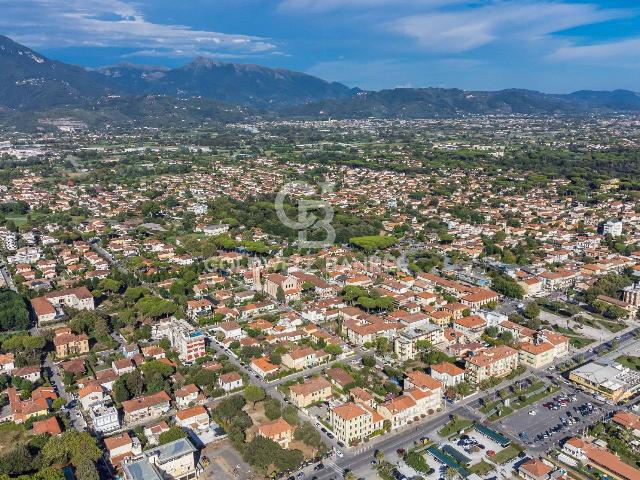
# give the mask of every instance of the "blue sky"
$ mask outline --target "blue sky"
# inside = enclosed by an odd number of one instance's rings
[[[109,65],[124,62],[180,66],[199,54],[224,60],[294,69],[366,89],[436,86],[472,89],[528,88],[552,92],[565,92],[581,89],[606,89],[623,88],[640,91],[640,0],[297,0],[0,0],[0,32],[50,57],[86,66]]]

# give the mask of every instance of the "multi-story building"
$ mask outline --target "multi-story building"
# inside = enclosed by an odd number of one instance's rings
[[[64,307],[69,307],[78,310],[95,310],[94,298],[90,291],[85,287],[76,288],[51,292],[42,297],[37,297],[31,300],[32,307],[39,325],[42,326],[60,321],[64,316]]]
[[[488,348],[466,358],[465,365],[465,379],[470,382],[476,384],[493,377],[502,377],[507,375],[517,367],[518,363],[518,351],[508,346],[496,346]]]
[[[367,437],[372,433],[382,428],[384,424],[384,417],[367,405],[348,402],[330,410],[329,416],[333,431],[336,437],[345,444],[350,445],[355,441],[359,441]]]
[[[610,235],[614,237],[622,236],[623,230],[623,222],[617,219],[615,220],[608,220],[602,225],[601,230],[602,235]]]
[[[89,340],[86,334],[74,335],[69,328],[65,327],[66,328],[57,329],[53,341],[56,351],[56,356],[59,358],[63,358],[72,355],[76,355],[88,353],[89,349]]]
[[[162,391],[157,393],[145,396],[138,397],[131,400],[124,401],[122,404],[125,422],[130,424],[143,419],[153,418],[157,418],[170,411],[170,397],[166,392]]]
[[[93,404],[88,408],[89,415],[92,421],[93,427],[96,432],[102,434],[108,433],[119,429],[121,425],[119,418],[118,412],[110,398]]]
[[[607,365],[591,362],[569,372],[569,380],[587,390],[603,396],[606,399],[615,403],[626,400],[630,398],[640,391],[640,374],[623,367],[617,364],[611,365]]]
[[[487,325],[486,320],[478,315],[469,315],[471,316],[464,317],[454,320],[453,325],[453,329],[463,335],[468,339],[472,340],[479,339]]]
[[[394,351],[400,361],[404,361],[412,359],[417,355],[418,351],[417,347],[418,341],[427,341],[434,345],[440,344],[445,341],[444,333],[444,329],[434,324],[427,324],[420,327],[402,331],[394,338]]]
[[[197,478],[203,473],[203,468],[196,460],[195,454],[197,450],[188,438],[184,438],[144,451],[141,457],[125,461],[122,467],[125,480],[162,480],[168,478],[175,480],[189,480]]]
[[[186,321],[172,317],[169,319],[155,324],[152,328],[152,337],[155,339],[167,338],[170,342],[172,346],[179,354],[179,358],[184,362],[192,362],[201,357],[206,356],[206,345],[205,336],[199,331],[195,329]]]
[[[311,367],[319,363],[321,360],[330,358],[328,354],[321,350],[317,351],[310,347],[298,348],[282,355],[282,364],[289,369],[299,370]]]
[[[292,403],[299,408],[304,408],[314,403],[328,400],[332,395],[331,383],[323,377],[314,377],[301,384],[292,385],[289,390]]]
[[[444,386],[453,387],[457,385],[465,380],[465,370],[449,362],[441,362],[443,363],[435,364],[430,366],[430,375],[435,379],[442,383]]]
[[[633,286],[624,287],[623,291],[623,301],[628,304],[636,307],[640,307],[640,283]]]
[[[284,449],[288,448],[290,443],[293,439],[294,427],[283,419],[281,418],[259,425],[257,434],[270,439],[276,442]]]
[[[551,364],[555,358],[553,345],[547,342],[529,342],[527,343],[523,343],[518,346],[518,360],[520,364],[530,368],[539,369]]]

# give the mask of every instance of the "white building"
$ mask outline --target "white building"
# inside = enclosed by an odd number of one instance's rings
[[[177,480],[185,480],[197,478],[203,473],[203,469],[196,461],[195,454],[197,450],[188,439],[184,438],[145,451],[140,458],[126,462],[122,465],[125,480],[162,480],[166,478]]]
[[[173,348],[179,353],[179,357],[181,361],[191,362],[206,355],[205,346],[205,335],[199,331],[194,329],[188,322],[172,317],[170,319],[154,324],[152,328],[152,338],[158,340],[162,338],[167,338],[170,342]]]
[[[121,425],[119,418],[118,412],[110,399],[109,399],[93,404],[89,409],[89,415],[92,421],[94,430],[98,433],[102,434],[112,432],[119,429]]]
[[[622,236],[623,230],[623,222],[619,220],[609,220],[603,224],[602,229],[602,234],[605,235],[609,234],[614,237]]]

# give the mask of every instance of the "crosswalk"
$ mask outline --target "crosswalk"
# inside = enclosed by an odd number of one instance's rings
[[[337,473],[341,475],[343,474],[343,470],[333,461],[335,460],[327,460],[329,461],[324,461],[324,466],[333,470]]]

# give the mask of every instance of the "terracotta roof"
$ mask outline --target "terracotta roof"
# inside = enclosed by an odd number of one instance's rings
[[[197,416],[204,414],[208,415],[208,413],[204,406],[201,405],[198,405],[182,410],[176,412],[176,417],[180,420],[185,420]]]
[[[219,378],[220,383],[232,383],[242,379],[242,378],[239,373],[234,371],[235,372],[231,372],[221,375]]]
[[[354,382],[353,377],[343,369],[339,367],[335,367],[330,369],[326,372],[329,377],[337,383],[343,386],[347,385]]]
[[[131,400],[123,401],[122,406],[123,410],[127,413],[133,412],[138,410],[162,403],[166,402],[170,402],[171,399],[165,391],[162,391],[151,395],[138,397]]]
[[[358,417],[366,414],[365,410],[361,407],[352,402],[349,402],[342,405],[333,408],[333,413],[346,421],[348,421]]]
[[[280,418],[273,421],[263,424],[259,426],[258,431],[259,435],[269,438],[274,438],[288,431],[292,431],[293,427],[287,422],[284,419]]]
[[[196,394],[200,393],[198,387],[194,384],[188,384],[181,388],[175,392],[175,397],[178,398],[185,397],[192,394]]]
[[[34,434],[42,434],[46,433],[52,435],[57,435],[62,433],[62,429],[60,425],[59,421],[57,417],[54,416],[47,419],[33,422],[32,429]]]
[[[106,448],[110,451],[123,446],[132,444],[132,441],[127,432],[126,432],[110,437],[104,439],[104,443]]]
[[[434,370],[439,373],[448,375],[453,376],[464,375],[464,370],[453,364],[448,362],[441,362],[443,363],[432,365],[430,367],[432,371]]]
[[[520,470],[524,470],[534,477],[542,477],[547,475],[553,471],[553,469],[542,461],[537,459],[533,459],[525,463],[519,467]]]
[[[443,387],[442,383],[432,377],[431,376],[420,371],[414,371],[407,374],[407,378],[412,384],[421,389],[435,390]]]
[[[308,380],[301,384],[296,384],[291,386],[289,390],[297,395],[301,395],[305,396],[310,394],[314,392],[322,390],[326,388],[331,388],[331,383],[322,377],[316,377]]]

